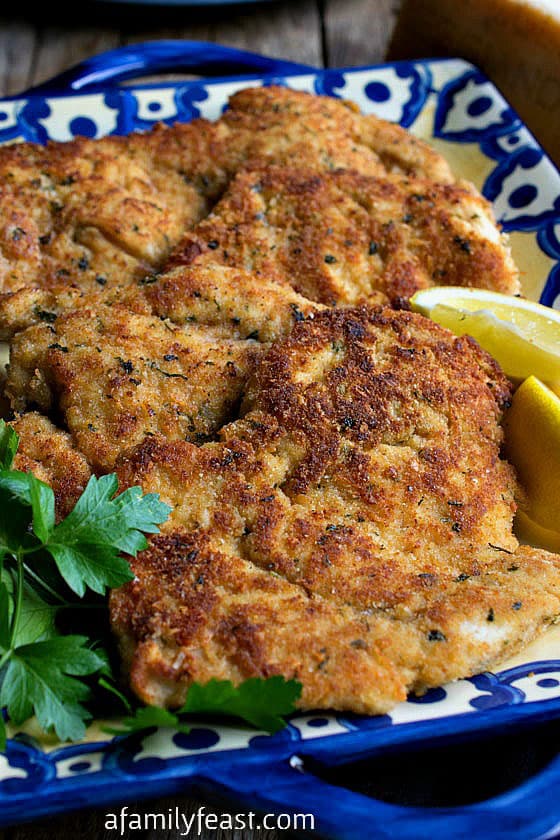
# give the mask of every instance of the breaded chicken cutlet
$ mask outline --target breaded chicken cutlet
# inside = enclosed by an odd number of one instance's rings
[[[252,351],[257,342],[228,340],[192,325],[186,330],[150,316],[134,314],[124,307],[114,306],[96,310],[74,311],[59,318],[55,325],[37,325],[19,334],[13,342],[7,388],[13,407],[18,410],[30,404],[45,412],[54,411],[61,414],[78,448],[93,466],[102,471],[110,472],[120,451],[141,442],[146,435],[160,434],[170,439],[187,439],[201,442],[212,436],[227,420],[232,407],[241,398],[241,390],[252,367]]]
[[[347,169],[381,177],[388,174],[424,177],[437,182],[450,183],[455,179],[446,160],[429,145],[399,126],[372,115],[362,115],[357,105],[350,101],[291,90],[286,87],[266,86],[241,90],[231,97],[228,108],[218,122],[230,132],[224,143],[226,166],[230,176],[249,163],[305,166],[320,171]]]
[[[45,148],[28,142],[0,148],[0,198],[4,217],[0,230],[0,293],[24,295],[24,302],[16,301],[20,319],[4,327],[4,336],[12,335],[17,329],[64,310],[75,298],[67,290],[112,296],[115,286],[121,286],[160,269],[186,230],[205,216],[238,170],[248,164],[304,165],[317,172],[345,168],[382,177],[392,173],[416,175],[447,183],[454,180],[448,166],[441,156],[403,129],[372,116],[362,116],[354,104],[277,87],[244,90],[233,96],[226,112],[215,124],[202,119],[186,124],[156,127],[153,131],[97,140],[82,138],[66,143],[49,143]],[[42,297],[45,292],[54,300],[54,308],[46,309]]]
[[[110,287],[118,280],[143,276],[161,265],[184,230],[208,213],[209,204],[201,192],[180,173],[180,152],[174,166],[156,155],[162,129],[157,129],[150,134],[134,134],[127,137],[106,137],[99,140],[80,138],[68,143],[51,142],[45,147],[28,142],[0,148],[0,198],[3,214],[0,236],[0,287],[4,293],[24,287],[55,288],[74,285],[80,288]],[[195,151],[203,126],[179,125],[175,133],[184,141],[180,148],[186,158]]]
[[[75,445],[97,471],[111,471],[119,454],[142,441],[146,435],[164,435],[168,440],[185,439],[200,443],[212,437],[237,409],[248,377],[269,343],[288,334],[295,322],[322,309],[286,286],[262,280],[238,269],[217,267],[212,270],[178,270],[158,278],[158,282],[140,285],[144,303],[141,312],[133,312],[124,300],[111,306],[99,302],[95,308],[79,308],[62,315],[52,323],[38,323],[18,333],[11,343],[6,391],[16,412],[31,408],[58,415],[72,436]]]
[[[500,416],[511,395],[509,383],[489,356],[468,338],[458,338],[422,317],[411,313],[366,309],[325,310],[297,323],[287,340],[275,343],[260,363],[247,389],[241,419],[221,429],[219,441],[198,446],[154,437],[120,460],[119,475],[122,487],[140,482],[146,491],[157,492],[174,509],[162,532],[132,563],[135,580],[111,594],[111,617],[132,687],[145,702],[173,706],[181,703],[191,682],[282,675],[302,681],[301,708],[331,708],[370,713],[385,712],[408,693],[493,667],[560,615],[560,557],[518,545],[512,533],[516,481],[511,467],[500,458]]]
[[[327,306],[384,300],[398,303],[408,300],[417,290],[435,285],[476,286],[514,294],[520,291],[518,271],[496,225],[490,204],[468,184],[440,184],[417,178],[400,179],[378,178],[347,171],[318,173],[308,169],[271,166],[240,172],[209,216],[188,232],[170,259],[168,266],[221,264],[243,268],[259,276],[290,284],[300,293]]]
[[[84,290],[74,286],[57,289],[24,289],[0,299],[0,336],[9,336],[35,320],[53,320],[59,311],[125,300],[128,306],[140,312],[145,305],[141,286],[166,283],[166,274],[182,266],[202,267],[221,278],[220,265],[242,269],[267,282],[273,281],[313,301],[332,306],[390,302],[401,306],[419,289],[439,284],[476,286],[513,294],[519,291],[518,272],[505,241],[495,223],[491,207],[469,184],[440,184],[417,179],[380,179],[345,170],[319,174],[309,169],[270,166],[240,171],[211,213],[184,236],[168,260],[165,271],[107,289]]]

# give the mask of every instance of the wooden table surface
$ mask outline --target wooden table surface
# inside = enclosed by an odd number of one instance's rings
[[[68,4],[45,4],[43,12],[34,12],[20,18],[0,16],[0,95],[10,95],[43,81],[85,57],[109,49],[149,39],[180,38],[210,41],[319,66],[339,66],[372,63],[383,60],[395,16],[396,0],[298,0],[218,7],[212,7],[208,10],[98,2],[79,0],[74,5],[69,23]]]
[[[398,6],[398,0],[301,0],[197,9],[146,6],[77,0],[70,16],[69,7],[57,10],[54,3],[45,4],[43,12],[22,13],[22,17],[0,15],[0,96],[15,94],[50,77],[86,57],[99,52],[143,40],[177,38],[211,41],[318,66],[346,66],[377,63],[385,57]],[[445,748],[436,754],[413,753],[405,756],[383,758],[345,771],[344,782],[390,801],[445,805],[483,798],[516,784],[543,765],[560,749],[560,726],[549,725],[542,730],[519,733],[496,746],[496,739],[456,748]],[[105,830],[105,810],[93,809],[0,831],[0,840],[51,840],[57,838],[92,840],[109,840],[120,834]],[[147,805],[128,801],[129,811],[166,812],[177,805],[188,816],[202,804],[215,813],[228,812],[227,804],[189,796],[151,800]],[[216,831],[202,831],[201,840],[279,840],[293,835],[285,831]],[[124,840],[175,840],[181,835],[176,831],[135,831],[124,832]],[[496,748],[502,751],[501,773],[496,773]],[[364,839],[373,836],[365,826]]]

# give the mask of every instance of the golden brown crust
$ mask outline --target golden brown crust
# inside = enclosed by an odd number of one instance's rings
[[[159,137],[166,129],[158,129],[150,135],[135,135],[131,138],[109,137],[94,141],[83,138],[67,143],[51,143],[45,148],[30,144],[19,144],[2,148],[0,156],[1,199],[4,221],[0,231],[0,286],[3,292],[14,291],[23,286],[38,285],[43,288],[64,284],[89,289],[111,286],[125,278],[140,277],[162,264],[172,247],[186,228],[207,213],[206,199],[180,173],[181,158],[175,160],[175,169],[157,160],[153,152],[160,146]],[[193,139],[198,133],[211,130],[208,124],[200,123],[194,126],[177,126],[175,133]]]
[[[132,562],[135,581],[111,593],[112,622],[132,689],[147,703],[172,707],[182,704],[191,681],[204,683],[213,678],[233,681],[279,674],[302,681],[301,709],[339,709],[370,714],[387,712],[411,690],[419,690],[487,669],[526,643],[558,614],[558,557],[524,547],[503,560],[498,557],[491,568],[472,578],[444,575],[429,582],[421,578],[422,608],[403,617],[373,608],[363,610],[321,595],[260,568],[237,553],[223,552],[210,544],[206,535],[177,530],[153,539],[149,549]]]
[[[238,268],[211,264],[197,267],[181,266],[154,277],[152,282],[144,287],[145,300],[155,314],[169,319],[179,325],[195,324],[206,326],[228,338],[241,339],[249,338],[264,343],[272,342],[290,333],[293,324],[320,311],[323,307],[295,292],[288,283],[277,282],[274,278],[261,277]]]
[[[64,518],[70,511],[85,488],[91,474],[91,469],[85,458],[74,446],[70,435],[58,429],[45,417],[35,412],[31,412],[19,417],[10,423],[19,436],[19,448],[14,461],[14,469],[31,472],[38,478],[52,487],[55,494],[56,512],[58,520]]]
[[[124,305],[131,311],[140,314],[152,314],[152,309],[143,292],[146,279],[142,277],[141,281],[119,284],[109,289],[96,289],[81,288],[75,285],[56,284],[48,288],[33,286],[25,286],[14,292],[0,295],[0,341],[8,341],[19,332],[35,324],[52,324],[59,315],[78,310],[105,308],[117,303]]]
[[[252,271],[255,275],[291,285],[298,293],[327,305],[354,304],[358,302],[407,301],[416,290],[439,284],[482,287],[510,293],[519,292],[518,272],[496,226],[490,205],[467,185],[439,184],[418,179],[373,178],[356,172],[339,171],[321,174],[309,169],[268,166],[239,173],[211,214],[186,234],[167,265],[205,265],[218,263]]]
[[[37,406],[43,411],[58,411],[77,444],[98,470],[111,470],[119,453],[139,443],[146,434],[201,441],[211,438],[238,407],[246,380],[269,343],[289,333],[293,325],[323,308],[297,294],[288,286],[257,278],[244,271],[217,266],[200,269],[181,268],[140,282],[138,287],[123,287],[108,298],[75,291],[75,309],[57,317],[57,301],[50,291],[19,290],[6,305],[15,319],[19,308],[43,306],[43,322],[18,333],[12,342],[7,389],[14,411]]]
[[[117,289],[161,268],[185,231],[205,216],[235,173],[245,166],[261,164],[304,165],[319,172],[342,168],[384,177],[388,171],[422,176],[449,183],[453,180],[445,161],[431,149],[402,129],[372,117],[364,117],[350,103],[277,87],[244,90],[233,97],[226,113],[214,124],[201,119],[169,127],[161,125],[148,132],[96,140],[81,138],[65,143],[49,143],[45,148],[27,142],[0,149],[0,197],[4,217],[0,229],[0,293],[9,294],[24,288],[49,292],[58,299],[57,312],[70,307],[76,295],[93,293],[110,298]],[[0,333],[8,336],[39,319],[36,308],[12,310],[16,300],[0,301]]]
[[[96,310],[74,311],[57,319],[55,323],[35,325],[18,334],[12,343],[7,388],[14,409],[22,410],[29,405],[38,405],[44,412],[56,408],[60,412],[78,447],[97,469],[109,471],[121,451],[140,442],[145,435],[158,434],[168,438],[207,439],[223,424],[238,401],[252,363],[256,342],[231,340],[192,325],[183,329],[157,317],[134,313],[124,306],[117,304]]]
[[[342,168],[372,175],[384,176],[388,173],[424,177],[443,183],[451,183],[454,179],[446,161],[426,143],[413,137],[407,130],[371,115],[362,116],[355,103],[331,97],[313,95],[283,87],[267,86],[242,90],[231,97],[229,107],[220,121],[231,131],[228,153],[233,157],[241,148],[243,161],[251,163],[263,162],[292,166],[302,166],[325,172]]]
[[[469,339],[458,339],[417,314],[362,308],[314,313],[313,319],[298,322],[287,339],[274,344],[258,365],[245,396],[242,419],[221,429],[219,442],[197,445],[152,439],[119,461],[121,486],[139,483],[171,504],[174,512],[164,529],[171,542],[159,541],[135,562],[136,583],[114,594],[112,604],[115,630],[122,638],[135,689],[143,699],[179,703],[191,679],[297,673],[304,686],[303,708],[330,706],[370,712],[385,711],[398,695],[490,667],[549,623],[560,611],[559,558],[519,547],[511,532],[516,478],[500,456],[501,430],[498,423],[510,386],[491,358]],[[306,598],[334,610],[336,633],[329,637],[323,675],[310,666],[298,635],[305,624],[311,656],[324,632],[324,621],[305,612]],[[378,653],[385,657],[373,695],[368,681],[357,694],[349,671],[340,663],[351,637],[367,662],[379,667]],[[230,611],[239,618],[239,633],[218,631]],[[285,646],[282,628],[275,647],[274,627],[292,626],[294,647]],[[240,615],[235,588],[248,577],[255,582],[247,585]],[[188,562],[195,567],[178,586],[174,570]],[[203,564],[217,564],[219,578],[206,581]],[[325,688],[332,662],[339,679]],[[298,596],[288,607],[282,599],[284,591]],[[151,565],[158,562],[157,583]],[[180,662],[175,677],[171,662]]]

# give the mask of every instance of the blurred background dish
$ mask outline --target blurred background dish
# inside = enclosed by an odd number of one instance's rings
[[[560,164],[560,24],[560,0],[473,0],[460,4],[453,0],[403,0],[388,53],[391,60],[438,56],[461,56],[471,61],[482,69],[502,91],[556,162]]]
[[[197,7],[238,5],[246,5],[260,3],[274,2],[277,0],[104,0],[104,2],[126,4],[132,5],[137,4],[157,6],[174,6]]]

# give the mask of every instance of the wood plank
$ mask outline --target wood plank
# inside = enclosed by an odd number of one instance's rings
[[[0,18],[0,96],[9,96],[19,93],[29,86],[31,77],[37,36],[35,26],[21,21],[16,21],[12,19]]]
[[[54,25],[40,24],[35,27],[21,23],[0,25],[0,95],[13,93],[32,84],[39,84],[86,57],[118,46],[147,40],[168,38],[175,39],[182,38],[211,41],[322,67],[321,26],[317,0],[306,0],[300,5],[263,6],[250,11],[236,12],[226,9],[217,21],[215,13],[189,11],[187,16],[184,10],[166,9],[158,10],[156,24],[153,10],[135,9],[134,19],[119,8],[107,10],[103,27],[65,24],[55,17]]]
[[[324,8],[324,35],[327,67],[338,67],[375,64],[384,60],[391,33],[395,23],[397,11],[395,0],[326,0]]]
[[[89,27],[83,26],[73,27],[58,25],[39,27],[37,34],[37,41],[34,64],[31,75],[31,84],[38,84],[49,79],[83,59],[94,54],[119,46],[120,40],[119,33],[107,28]]]
[[[183,12],[179,14],[170,10],[160,16],[160,24],[154,29],[152,19],[142,14],[133,22],[128,21],[123,34],[123,42],[132,43],[152,38],[182,38],[215,42],[272,56],[305,63],[315,66],[322,66],[321,27],[318,0],[303,0],[299,3],[265,4],[242,11],[224,8],[217,12]]]

